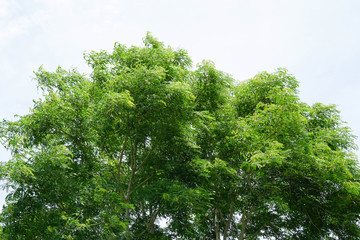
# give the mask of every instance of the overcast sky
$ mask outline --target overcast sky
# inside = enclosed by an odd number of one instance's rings
[[[75,67],[82,72],[90,72],[82,58],[85,51],[105,49],[111,50],[115,42],[131,45],[141,45],[143,36],[149,31],[161,41],[176,48],[185,48],[196,64],[205,58],[215,62],[217,68],[230,74],[238,81],[243,81],[264,70],[271,72],[280,67],[286,67],[300,82],[301,100],[310,104],[317,102],[337,105],[343,118],[353,130],[356,135],[360,136],[360,73],[360,0],[180,0],[18,0],[0,0],[0,119],[14,119],[15,114],[23,115],[27,113],[32,105],[32,100],[41,97],[37,91],[33,73],[42,64],[46,70],[54,71],[59,65],[66,69]],[[7,161],[11,156],[4,150],[0,148],[0,161]],[[4,203],[5,192],[0,192],[0,205]]]

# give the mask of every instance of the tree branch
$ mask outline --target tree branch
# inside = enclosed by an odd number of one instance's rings
[[[205,81],[203,88],[201,89],[199,93],[196,97],[194,101],[194,103],[197,103],[198,99],[202,94],[207,86],[208,82],[209,81]]]
[[[117,179],[119,185],[120,183],[120,173],[122,162],[123,157],[127,141],[128,137],[128,135],[126,135],[125,138],[122,148],[118,164],[117,169]]]
[[[130,194],[131,194],[135,191],[141,186],[154,176],[153,174],[152,176],[150,176],[140,183],[132,190]]]
[[[152,146],[151,148],[147,155],[143,161],[141,163],[135,170],[135,172],[139,170],[145,163],[149,157],[152,152],[154,148]]]
[[[232,199],[228,219],[226,222],[223,234],[223,240],[226,240],[227,238],[228,232],[230,228],[231,223],[233,216],[235,208],[234,210],[234,208],[235,202],[233,198]]]
[[[124,154],[124,152],[125,150],[128,137],[128,135],[126,135],[125,138],[122,148],[121,152],[120,157],[117,168],[117,181],[120,192],[124,199],[125,200],[126,200],[126,196],[121,186],[120,185],[120,176],[122,161]]]

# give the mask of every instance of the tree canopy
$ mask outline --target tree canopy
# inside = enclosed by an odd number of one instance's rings
[[[85,59],[93,71],[89,76],[72,69],[68,71],[59,67],[55,72],[48,72],[41,66],[34,76],[44,97],[35,101],[30,113],[12,121],[2,120],[0,127],[1,142],[12,154],[12,158],[1,166],[0,171],[3,187],[9,190],[0,218],[2,228],[1,239],[27,240],[32,239],[185,239],[193,240],[260,239],[360,239],[360,174],[353,134],[342,120],[336,106],[317,103],[311,106],[299,100],[297,80],[283,68],[272,73],[262,72],[251,79],[241,82],[234,81],[230,75],[216,69],[212,61],[204,61],[194,68],[186,50],[169,48],[148,33],[144,40],[144,47],[129,47],[116,43],[112,52],[102,51],[85,54]]]

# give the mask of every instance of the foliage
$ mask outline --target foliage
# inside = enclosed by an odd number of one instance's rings
[[[42,99],[35,101],[30,113],[13,122],[5,120],[1,122],[0,131],[1,142],[12,152],[12,159],[1,166],[1,176],[9,192],[1,216],[1,239],[246,239],[360,239],[359,218],[360,209],[359,172],[357,159],[353,152],[356,147],[350,129],[344,125],[335,106],[317,103],[311,106],[299,101],[296,78],[279,68],[275,73],[263,72],[237,85],[229,75],[216,69],[213,62],[205,61],[193,69],[186,51],[171,49],[149,34],[144,39],[144,47],[129,47],[116,43],[112,54],[105,51],[86,53],[85,58],[92,70],[90,77],[73,70],[67,71],[59,67],[55,72],[49,72],[40,67],[35,75],[43,95]]]

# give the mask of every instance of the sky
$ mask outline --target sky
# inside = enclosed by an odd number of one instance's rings
[[[103,50],[111,50],[115,42],[130,45],[142,46],[142,40],[148,31],[167,45],[187,50],[196,65],[204,59],[214,61],[217,68],[232,75],[239,82],[250,78],[262,71],[274,72],[278,67],[287,68],[300,82],[300,97],[302,101],[311,104],[318,102],[326,104],[336,104],[341,113],[342,118],[352,129],[355,135],[360,136],[360,70],[360,1],[355,0],[175,0],[20,0],[0,0],[0,119],[14,120],[14,115],[26,115],[33,104],[33,100],[41,97],[33,79],[35,71],[42,65],[47,71],[54,71],[58,65],[66,69],[77,68],[80,72],[91,73],[83,58],[84,52]],[[10,158],[10,154],[0,147],[0,161],[5,162]],[[4,204],[6,192],[0,190],[0,206]]]

